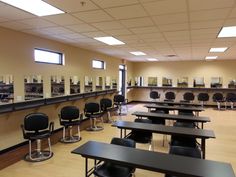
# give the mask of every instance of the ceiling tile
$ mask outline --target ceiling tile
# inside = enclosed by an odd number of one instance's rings
[[[191,12],[190,13],[190,22],[198,21],[215,20],[225,19],[230,11],[230,8],[226,8],[224,9],[219,9],[203,11]]]
[[[128,35],[133,33],[128,30],[124,28],[124,29],[110,30],[105,30],[105,32],[113,36],[120,35]]]
[[[107,8],[111,7],[122,6],[134,4],[137,4],[138,2],[138,0],[92,0],[94,3],[103,8]]]
[[[234,18],[230,19],[225,20],[224,24],[223,22],[222,28],[224,26],[236,26],[236,18]]]
[[[208,20],[210,21],[206,21],[192,22],[190,25],[192,30],[193,29],[198,29],[213,28],[221,28],[224,22],[223,20],[214,20],[212,21]]]
[[[141,34],[150,33],[154,33],[159,32],[158,28],[155,26],[149,26],[151,27],[146,27],[134,28],[130,28],[131,31],[136,34]]]
[[[160,31],[164,32],[171,31],[175,31],[188,30],[189,28],[189,24],[187,23],[183,23],[185,24],[174,24],[164,25],[160,25],[158,26],[160,30]]]
[[[41,17],[56,24],[61,25],[72,25],[79,24],[83,23],[83,22],[69,14],[59,14],[61,15],[56,15]]]
[[[63,37],[71,39],[83,38],[87,38],[86,37],[78,33],[69,33],[65,34],[62,34]]]
[[[107,34],[101,31],[93,31],[95,32],[91,32],[81,33],[84,35],[91,38],[96,37],[102,37],[107,36]]]
[[[32,19],[28,19],[19,21],[27,25],[28,25],[32,28],[39,28],[52,27],[57,25],[53,23],[52,23],[40,18],[36,18]]]
[[[173,5],[173,0],[162,0],[160,1],[156,1],[148,3],[143,4],[144,7],[150,15],[156,15],[167,14],[174,13],[185,12],[187,11],[187,7],[186,0],[178,0],[178,3],[174,3]]]
[[[123,27],[119,22],[115,21],[111,21],[107,22],[93,23],[92,25],[101,30],[105,30],[118,29],[122,29]]]
[[[154,16],[152,18],[157,25],[171,24],[180,23],[187,23],[188,21],[188,14],[186,13],[179,13],[175,14],[170,14],[166,15]]]
[[[113,8],[105,9],[106,12],[110,14],[110,15],[116,19],[126,19],[142,17],[148,16],[147,15],[145,11],[141,5],[132,5],[130,6],[119,7]]]
[[[70,31],[70,30],[63,27],[56,26],[58,27],[52,27],[40,29],[42,31],[44,31],[49,34],[61,34],[72,33],[72,31]]]
[[[189,0],[189,8],[192,12],[193,9],[193,11],[198,10],[205,10],[221,8],[231,7],[234,6],[235,2],[234,0],[204,0],[204,2],[200,3],[199,4],[199,0]]]
[[[80,12],[73,14],[73,15],[81,20],[82,20],[87,23],[94,22],[110,21],[112,20],[112,17],[111,17],[106,13],[102,10],[96,10],[92,11]]]
[[[97,29],[90,25],[86,24],[80,24],[76,25],[66,26],[67,28],[73,30],[71,31],[80,32],[86,32],[97,31]]]
[[[153,26],[154,24],[151,19],[151,18],[146,17],[144,18],[139,18],[124,20],[119,21],[125,26],[128,28],[137,27]]]
[[[20,22],[14,21],[8,21],[10,22],[6,22],[0,23],[0,26],[2,26],[6,28],[9,28],[15,30],[20,30],[21,31],[22,30],[29,29],[32,27],[30,26]]]
[[[79,0],[68,0],[64,1],[60,0],[43,0],[46,2],[66,12],[78,12],[82,11],[93,10],[98,9],[98,8],[94,3],[89,0],[77,1]]]

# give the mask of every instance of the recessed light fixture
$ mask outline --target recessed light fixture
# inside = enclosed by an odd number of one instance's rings
[[[38,16],[45,16],[59,14],[66,13],[59,9],[41,0],[0,0],[0,1],[5,3],[23,10]]]
[[[142,56],[146,55],[144,52],[136,51],[132,52],[129,52],[132,54],[138,56]]]
[[[217,59],[218,56],[206,56],[205,59],[208,60],[212,60]]]
[[[229,48],[227,47],[222,47],[218,48],[211,48],[209,52],[224,52]]]
[[[125,43],[115,38],[110,36],[105,36],[107,37],[95,37],[94,39],[109,45],[121,45],[125,44]]]
[[[148,61],[158,61],[158,59],[154,58],[147,58]]]
[[[226,27],[223,27],[220,32],[218,36],[218,38],[225,37],[236,37],[236,26],[230,26]]]

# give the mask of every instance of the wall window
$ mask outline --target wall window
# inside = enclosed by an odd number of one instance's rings
[[[44,63],[54,64],[61,65],[63,64],[63,54],[58,52],[48,51],[50,50],[38,49],[34,49],[34,56],[35,62]]]
[[[92,67],[98,69],[105,69],[105,62],[104,61],[96,60],[92,60]]]

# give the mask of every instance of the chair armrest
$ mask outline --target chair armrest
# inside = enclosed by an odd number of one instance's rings
[[[49,129],[50,132],[52,133],[54,130],[54,122],[50,122]]]

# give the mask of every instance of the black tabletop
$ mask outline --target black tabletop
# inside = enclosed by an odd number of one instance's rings
[[[166,114],[151,112],[141,112],[137,111],[131,114],[137,116],[142,117],[146,117],[159,118],[173,120],[175,120],[190,121],[195,122],[210,122],[210,118],[208,117],[193,116],[187,115],[180,115],[170,114]]]
[[[169,126],[154,124],[141,123],[137,122],[122,121],[118,121],[112,124],[118,128],[122,129],[137,130],[141,130],[150,131],[150,132],[163,134],[174,135],[189,137],[202,138],[206,139],[209,138],[215,138],[215,135],[213,131],[211,130],[200,129],[190,128],[179,127]]]
[[[151,108],[161,109],[172,110],[183,110],[196,111],[201,112],[199,111],[204,111],[204,109],[200,107],[188,106],[189,107],[183,106],[167,106],[163,105],[151,104],[147,104],[145,105],[144,106],[144,107]]]
[[[234,172],[231,165],[227,163],[213,161],[193,158],[156,152],[143,150],[132,148],[109,144],[92,141],[90,141],[72,151],[72,153],[79,154],[84,157],[94,159],[105,161],[114,162],[116,163],[152,171],[163,173],[167,173],[172,175],[176,175],[190,177],[235,177]]]
[[[179,105],[194,106],[202,106],[200,105],[187,102],[179,102],[165,101],[152,101],[152,103],[156,104],[160,104],[175,105]]]

